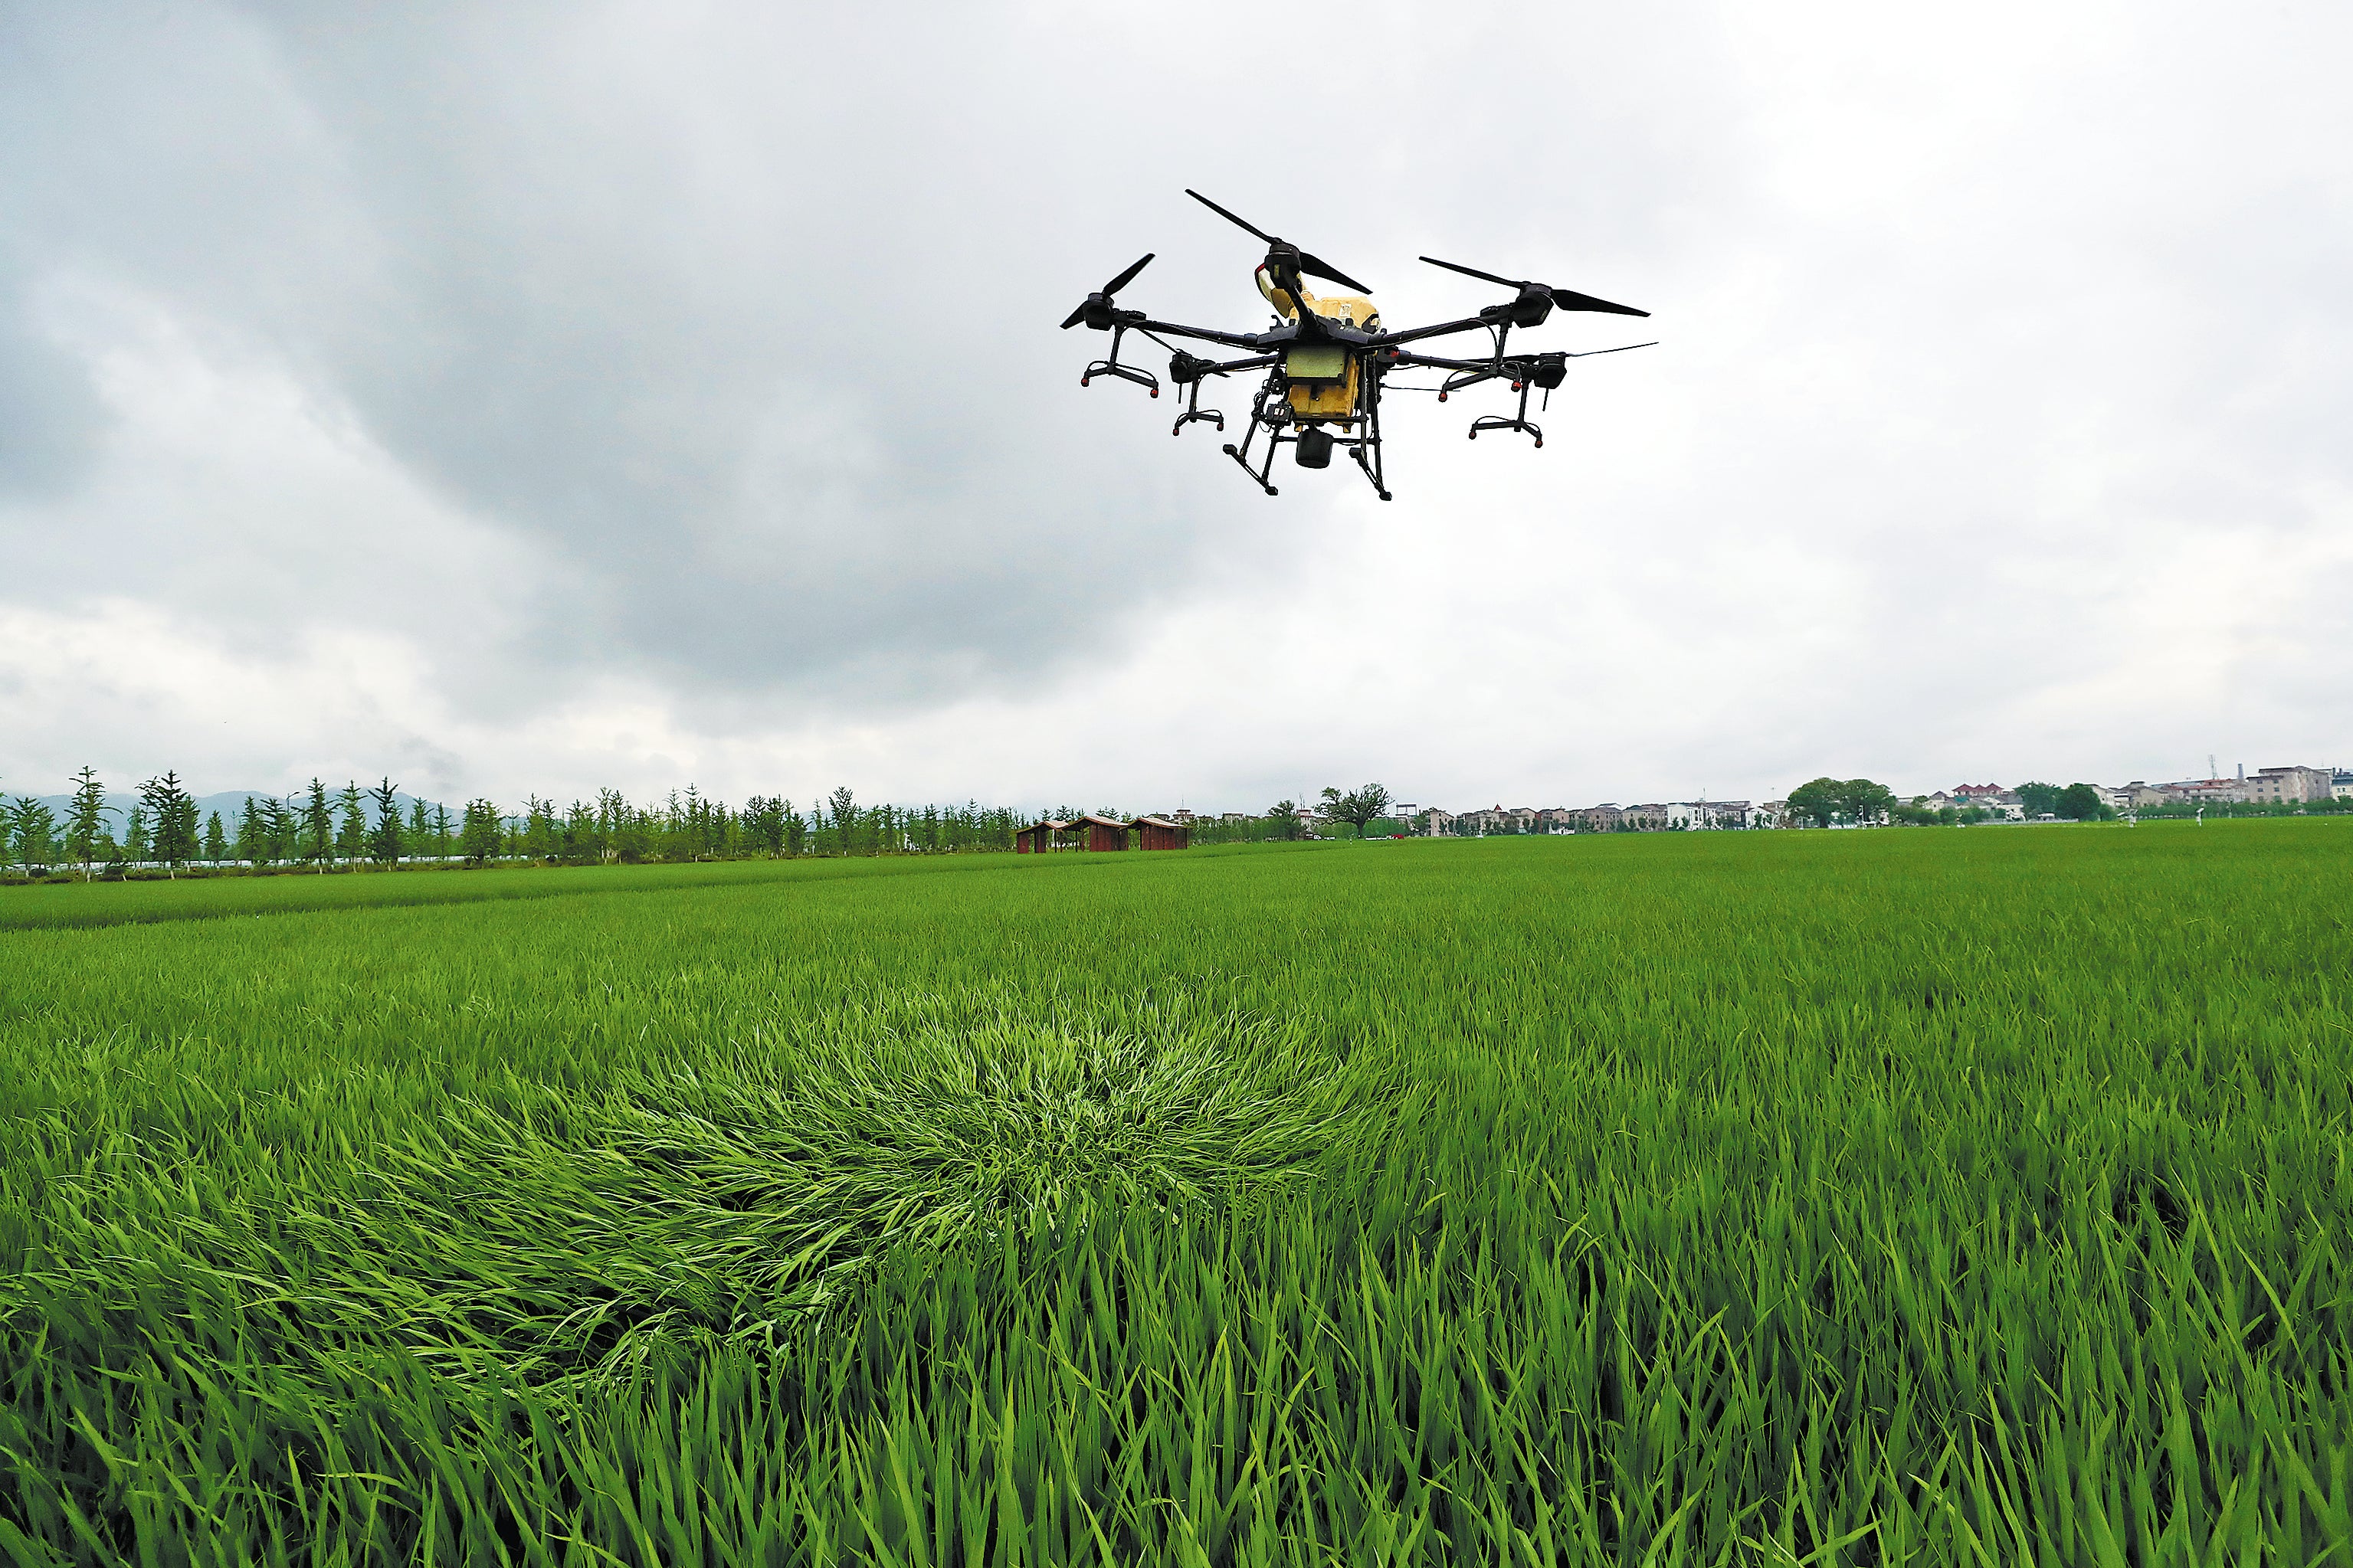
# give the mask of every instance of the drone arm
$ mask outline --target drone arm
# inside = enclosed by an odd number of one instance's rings
[[[1473,370],[1490,370],[1493,367],[1491,360],[1472,361],[1400,352],[1393,363],[1397,367],[1405,368],[1427,367],[1465,371]]]
[[[1475,330],[1491,329],[1495,323],[1482,317],[1472,317],[1419,328],[1384,331],[1378,341],[1384,344],[1392,344],[1425,340]]]
[[[1260,348],[1261,340],[1255,334],[1235,333],[1211,329],[1193,327],[1147,319],[1133,323],[1141,330],[1243,349]]]

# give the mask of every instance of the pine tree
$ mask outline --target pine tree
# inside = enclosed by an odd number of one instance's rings
[[[833,791],[829,800],[832,816],[831,827],[838,842],[833,846],[839,853],[847,855],[854,852],[851,833],[857,812],[853,793],[848,786],[841,786]]]
[[[587,803],[575,799],[569,807],[563,829],[562,852],[567,862],[576,863],[596,858],[597,850],[595,809]]]
[[[748,800],[740,818],[742,831],[745,839],[772,858],[782,854],[785,845],[785,802],[755,795]]]
[[[147,853],[164,865],[168,876],[175,876],[177,865],[195,858],[199,847],[195,805],[173,771],[150,780],[141,786],[141,798],[150,816],[147,826],[151,837]]]
[[[272,857],[267,821],[260,804],[261,797],[248,795],[239,812],[235,845],[236,858],[257,868],[268,863]]]
[[[531,858],[542,861],[554,860],[557,851],[557,826],[553,801],[542,799],[533,793],[527,796],[525,816],[524,853]]]
[[[106,804],[105,790],[91,767],[87,765],[73,776],[76,785],[69,810],[67,846],[69,858],[81,863],[86,883],[90,879],[95,860],[107,836],[106,819],[114,810]]]
[[[353,782],[348,782],[336,796],[339,818],[333,848],[337,857],[345,861],[360,859],[367,854],[367,826],[362,805],[364,794]]]
[[[367,849],[378,862],[396,868],[403,849],[402,821],[396,799],[396,788],[385,775],[380,784],[367,791],[377,808],[378,819],[368,837]]]
[[[298,858],[299,825],[296,816],[284,802],[275,797],[262,797],[259,802],[265,859],[269,861],[291,861]]]
[[[448,858],[453,847],[450,815],[447,806],[437,803],[434,811],[433,838],[437,858],[444,859]]]
[[[216,868],[229,858],[229,847],[222,820],[217,810],[208,814],[204,832],[202,851],[204,858]]]
[[[416,859],[425,855],[431,840],[431,826],[427,804],[420,800],[413,800],[406,829],[406,838],[410,858]]]
[[[48,807],[32,797],[18,797],[13,811],[6,813],[7,841],[14,859],[29,876],[36,867],[47,871],[56,855],[56,819]]]
[[[330,802],[322,782],[315,776],[310,783],[301,815],[302,858],[317,862],[320,874],[324,874],[333,851],[333,822]]]
[[[466,859],[479,867],[499,853],[503,828],[502,819],[498,807],[487,799],[478,799],[466,805],[461,830],[461,847]]]

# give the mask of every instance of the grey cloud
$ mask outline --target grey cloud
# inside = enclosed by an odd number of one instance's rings
[[[1658,658],[1687,659],[1704,692],[1622,731],[1662,771],[1730,747],[1768,777],[1862,735],[1912,755],[1979,744],[2088,668],[2122,679],[2175,633],[2177,563],[2215,543],[2310,562],[2309,602],[2242,583],[2218,624],[2283,615],[2316,647],[2344,632],[2326,538],[2344,527],[2352,196],[2334,151],[2353,131],[2324,61],[2342,54],[2343,23],[2314,7],[2225,21],[2181,5],[2062,16],[1998,8],[1966,29],[1871,8],[1359,6],[1314,70],[1258,9],[441,6],[348,10],[292,5],[0,12],[0,504],[11,505],[7,600],[70,602],[103,551],[110,590],[174,612],[243,650],[298,658],[319,626],[381,631],[420,650],[423,684],[492,731],[602,684],[666,695],[680,722],[661,745],[822,730],[1115,667],[1178,612],[1248,590],[1270,640],[1362,542],[1514,578],[1556,554],[1581,570],[1493,605],[1433,571],[1419,599],[1443,606],[1409,647],[1324,605],[1319,635],[1418,662],[1415,707],[1366,725],[1300,719],[1295,670],[1273,669],[1235,751],[1290,750],[1214,766],[1263,782],[1295,765],[1369,777],[1401,745],[1469,773],[1531,749],[1514,722],[1574,727],[1578,687],[1639,685]],[[1556,400],[1540,480],[1441,410],[1399,407],[1396,508],[1369,508],[1344,469],[1269,504],[1133,388],[1075,386],[1101,337],[1052,327],[1085,290],[1147,248],[1160,255],[1131,296],[1176,318],[1254,323],[1250,243],[1181,196],[1193,184],[1370,279],[1393,321],[1483,303],[1479,286],[1414,264],[1423,251],[1648,306],[1664,349],[1594,363]],[[2339,724],[2348,710],[2326,687],[2243,677],[2213,700]],[[1571,661],[1555,694],[1468,703],[1506,656]],[[454,776],[475,763],[403,749],[424,717],[346,738]],[[303,451],[211,450],[276,419],[302,425]],[[1570,347],[1629,341],[1588,319],[1546,329]]]
[[[89,472],[108,422],[106,412],[83,363],[42,333],[30,319],[26,301],[0,274],[0,500],[47,499],[69,489]]]
[[[19,168],[54,264],[90,263],[273,353],[359,414],[368,436],[453,505],[512,534],[551,590],[514,651],[543,670],[621,666],[717,687],[807,687],[876,668],[912,689],[943,670],[1027,668],[1100,636],[1104,622],[1239,541],[1239,508],[1204,508],[1185,486],[1132,476],[1138,441],[1072,438],[1078,341],[1040,333],[1099,262],[1068,258],[1067,215],[1035,210],[1063,138],[1043,132],[1047,106],[1001,100],[1015,47],[974,20],[929,25],[930,39],[755,18],[667,62],[654,11],[598,32],[540,13],[386,13],[322,27],[308,8],[269,16],[196,11],[167,44],[130,16],[53,23],[42,89],[79,107],[48,172]]]

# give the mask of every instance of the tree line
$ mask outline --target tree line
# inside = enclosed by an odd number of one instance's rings
[[[31,878],[73,872],[88,879],[160,872],[315,873],[418,865],[602,864],[817,856],[1011,852],[1018,830],[1035,818],[1008,806],[861,805],[848,786],[800,806],[782,796],[754,795],[737,807],[690,785],[654,802],[633,803],[614,788],[564,805],[532,794],[515,812],[480,797],[458,808],[413,798],[404,811],[395,782],[331,788],[318,778],[283,797],[251,795],[230,816],[205,812],[174,771],[139,784],[134,805],[119,811],[93,767],[78,771],[63,814],[33,796],[0,797],[0,870]],[[1298,805],[1285,800],[1263,815],[1194,824],[1198,843],[1250,842],[1304,837],[1307,826]],[[1365,826],[1387,803],[1387,793],[1375,784],[1347,795],[1326,790],[1326,816]],[[1074,819],[1081,810],[1060,805],[1046,815]],[[1125,817],[1127,813],[1099,807],[1097,815]]]
[[[495,862],[600,864],[796,856],[1010,851],[1023,815],[1001,806],[860,805],[848,787],[801,808],[785,797],[756,795],[735,807],[691,785],[652,803],[633,803],[614,788],[564,805],[532,794],[515,812],[483,797],[453,811],[447,805],[411,799],[404,811],[395,782],[331,788],[317,778],[283,798],[253,795],[227,819],[218,810],[205,815],[174,771],[146,781],[127,811],[113,806],[94,768],[73,774],[73,791],[62,814],[33,796],[0,797],[0,866],[32,876],[70,869],[90,879],[153,868],[169,877],[192,869],[319,872],[418,864],[484,866]]]
[[[1792,790],[1787,799],[1790,816],[1798,822],[1820,827],[1885,823],[1914,826],[1964,825],[1996,819],[1999,814],[1978,805],[1931,807],[1922,798],[1907,804],[1888,787],[1868,779],[1836,780],[1826,776],[1814,779]],[[2063,820],[2092,821],[2107,820],[2116,815],[2095,786],[2079,782],[2064,787],[2035,780],[2020,785],[2014,791],[2028,819],[2052,816]]]

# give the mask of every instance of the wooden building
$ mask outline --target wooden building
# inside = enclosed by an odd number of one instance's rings
[[[1155,816],[1147,816],[1136,818],[1132,825],[1138,834],[1140,847],[1145,850],[1182,849],[1189,847],[1189,826]]]
[[[1134,833],[1138,846],[1145,850],[1177,849],[1189,847],[1189,826],[1157,816],[1143,816],[1129,822],[1090,814],[1071,820],[1046,818],[1016,831],[1016,848],[1018,853],[1041,853],[1066,848],[1091,851],[1116,851],[1130,848],[1130,833]]]
[[[1017,831],[1016,848],[1018,853],[1043,853],[1056,847],[1055,835],[1069,829],[1071,825],[1060,819],[1046,818]]]

